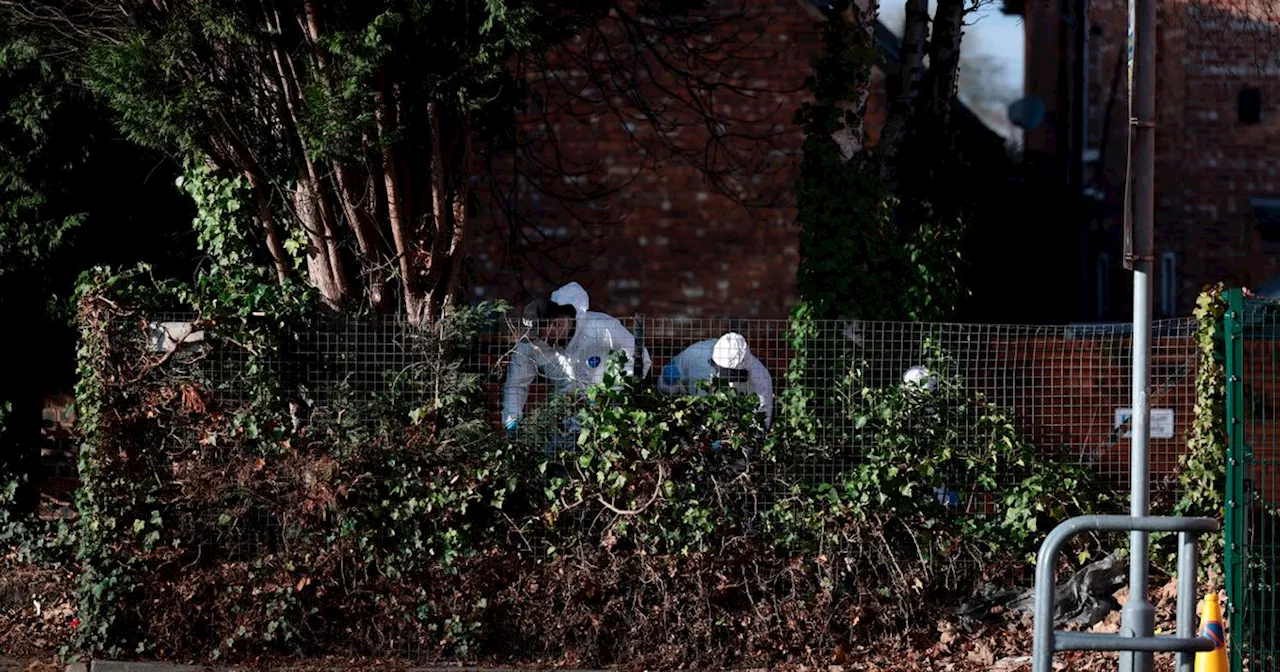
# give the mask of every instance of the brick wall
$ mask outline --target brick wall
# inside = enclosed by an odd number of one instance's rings
[[[593,308],[621,315],[640,313],[683,316],[732,315],[747,317],[784,317],[794,303],[798,232],[790,190],[798,163],[802,138],[792,119],[806,95],[802,87],[820,47],[817,23],[822,17],[809,0],[769,0],[747,4],[761,13],[762,36],[751,47],[773,55],[766,60],[736,62],[727,75],[748,85],[778,90],[750,97],[728,95],[723,100],[734,116],[753,120],[745,130],[757,134],[778,133],[772,156],[783,168],[763,176],[783,200],[775,206],[747,210],[706,183],[694,166],[644,154],[629,138],[623,121],[600,113],[584,119],[566,115],[548,120],[566,160],[598,163],[610,176],[636,175],[626,188],[588,208],[566,211],[547,198],[527,193],[519,205],[537,220],[524,230],[538,245],[538,253],[513,254],[507,223],[488,208],[478,217],[469,243],[471,291],[475,299],[505,299],[520,306],[532,294],[544,294],[565,281],[576,280],[590,292]],[[876,137],[885,115],[883,75],[877,71],[867,114],[871,137]],[[690,147],[706,140],[692,129],[683,128],[680,141]],[[616,221],[602,226],[589,221],[605,207]],[[754,41],[751,29],[735,29],[732,36]],[[658,100],[665,94],[650,82],[648,95]],[[544,123],[530,118],[525,124]]]
[[[1262,239],[1249,199],[1280,196],[1280,6],[1270,0],[1161,0],[1157,48],[1156,213],[1156,310],[1160,309],[1162,281],[1159,256],[1171,252],[1176,260],[1175,302],[1178,314],[1188,314],[1201,287],[1219,281],[1257,286],[1280,275],[1280,244]],[[1103,153],[1089,179],[1102,198],[1092,254],[1110,245],[1115,316],[1129,311],[1129,275],[1120,265],[1128,106],[1124,55],[1127,35],[1127,4],[1119,0],[1093,0],[1090,11],[1090,145]],[[1045,99],[1049,111],[1044,126],[1027,134],[1027,151],[1052,156],[1063,150],[1055,138],[1054,119],[1062,107],[1058,97],[1060,3],[1032,0],[1026,6],[1028,52],[1027,92]],[[1262,103],[1261,123],[1248,124],[1237,121],[1237,98],[1244,87],[1260,88]]]
[[[1171,122],[1182,121],[1160,152],[1163,165],[1181,168],[1170,184],[1159,195],[1159,205],[1169,233],[1160,237],[1186,261],[1187,275],[1209,281],[1221,279],[1256,286],[1280,274],[1277,243],[1262,240],[1248,199],[1280,195],[1280,7],[1266,0],[1213,1],[1180,5],[1183,67],[1170,67],[1169,88],[1183,100],[1170,114]],[[1247,124],[1237,121],[1237,103],[1240,90],[1247,86],[1261,89],[1262,111],[1260,124]],[[1264,13],[1264,1],[1271,5]]]

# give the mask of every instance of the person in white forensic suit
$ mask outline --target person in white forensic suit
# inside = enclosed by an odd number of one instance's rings
[[[658,385],[659,390],[669,394],[681,394],[700,395],[707,393],[700,381],[711,381],[717,378],[738,393],[759,395],[760,409],[764,414],[766,429],[771,426],[773,411],[773,401],[772,383],[769,371],[751,352],[743,335],[730,332],[717,339],[709,339],[693,343],[664,366]]]
[[[606,314],[588,310],[589,300],[587,293],[577,282],[570,282],[552,293],[549,301],[535,300],[526,309],[521,323],[530,332],[519,340],[513,352],[503,393],[502,421],[508,433],[515,433],[527,402],[529,387],[540,373],[549,380],[556,394],[568,394],[584,390],[603,381],[610,355],[618,350],[627,354],[624,372],[633,376],[636,344],[634,335],[615,318]],[[646,348],[642,349],[643,375],[649,374],[653,362]]]

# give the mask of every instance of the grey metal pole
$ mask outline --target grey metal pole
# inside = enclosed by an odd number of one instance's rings
[[[1176,622],[1177,626],[1176,637],[1189,638],[1195,635],[1197,589],[1198,549],[1196,538],[1192,533],[1180,532],[1178,538],[1179,553],[1178,557]],[[1178,652],[1175,659],[1175,672],[1193,672],[1195,654],[1188,652]]]
[[[1132,263],[1134,272],[1132,362],[1131,515],[1137,517],[1147,516],[1149,507],[1149,385],[1151,330],[1152,273],[1154,244],[1154,175],[1156,0],[1131,0],[1134,4],[1135,67],[1133,77],[1132,117],[1130,124],[1132,159]],[[1147,597],[1149,563],[1148,532],[1131,532],[1130,555],[1129,599],[1122,611],[1121,635],[1147,638],[1154,634],[1154,610]],[[1134,652],[1120,656],[1121,672],[1150,672],[1153,664],[1153,653]]]

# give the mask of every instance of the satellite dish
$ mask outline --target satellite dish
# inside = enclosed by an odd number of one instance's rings
[[[1025,130],[1029,130],[1038,126],[1043,122],[1046,111],[1045,105],[1041,99],[1035,96],[1027,96],[1011,103],[1008,108],[1008,117],[1013,124]]]

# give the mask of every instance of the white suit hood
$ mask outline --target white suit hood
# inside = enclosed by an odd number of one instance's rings
[[[551,301],[557,304],[570,306],[574,307],[577,313],[580,314],[587,312],[589,305],[589,298],[587,293],[583,287],[575,281],[566,284],[553,292],[550,297]]]
[[[521,419],[528,397],[529,386],[540,372],[551,383],[556,394],[566,394],[583,390],[592,385],[603,382],[609,357],[614,352],[625,352],[628,358],[623,370],[629,375],[634,373],[636,343],[633,335],[616,319],[606,314],[588,311],[580,311],[575,323],[575,332],[567,345],[560,349],[535,339],[528,339],[518,344],[513,354],[504,390],[503,423]],[[653,363],[650,354],[645,347],[641,352],[643,376],[648,376]],[[585,292],[575,283],[570,283],[579,290],[585,306]]]

